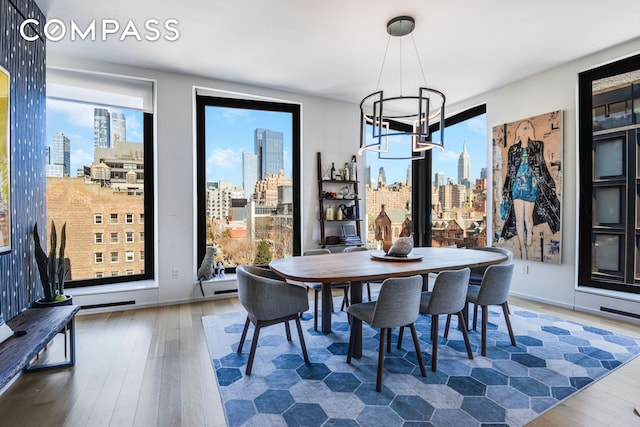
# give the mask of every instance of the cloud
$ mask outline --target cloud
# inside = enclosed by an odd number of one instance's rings
[[[93,162],[94,157],[93,154],[89,153],[82,149],[78,149],[74,150],[72,149],[70,154],[71,156],[71,166],[72,174],[74,174],[76,169],[85,166],[90,166]]]
[[[486,116],[483,116],[479,117],[475,117],[467,121],[467,126],[469,130],[475,133],[478,133],[482,135],[486,135]]]
[[[212,168],[219,168],[231,170],[237,167],[241,164],[242,155],[241,153],[229,148],[224,149],[214,149],[211,156],[207,160],[207,169]]]
[[[94,106],[76,102],[48,99],[47,102],[47,110],[51,112],[62,114],[64,115],[66,121],[80,127],[87,128],[93,130],[94,124]]]
[[[231,125],[235,124],[239,120],[245,120],[250,119],[251,122],[253,118],[251,115],[251,112],[247,110],[239,108],[235,108],[215,107],[215,108],[208,110],[208,117],[217,120],[224,120],[227,124]]]
[[[444,161],[442,162],[458,161],[460,156],[460,153],[452,150],[447,150],[445,151],[437,154],[437,162]],[[436,163],[436,156],[434,156],[434,163]]]

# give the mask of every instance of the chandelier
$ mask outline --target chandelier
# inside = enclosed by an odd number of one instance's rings
[[[424,158],[425,151],[438,147],[444,151],[444,136],[445,94],[435,89],[427,87],[421,62],[412,32],[415,27],[415,19],[409,16],[399,16],[388,21],[387,26],[388,39],[383,61],[381,68],[376,91],[364,97],[360,104],[361,115],[360,146],[359,154],[368,151],[377,152],[380,159],[404,160],[409,159],[414,160]],[[391,37],[403,37],[411,34],[411,38],[424,84],[415,95],[403,95],[402,90],[402,58],[400,58],[400,94],[396,96],[389,96],[380,88],[380,84],[389,48]],[[389,144],[395,138],[411,136],[411,156],[389,156]],[[439,130],[439,140],[434,141],[434,136],[429,129],[435,125]]]

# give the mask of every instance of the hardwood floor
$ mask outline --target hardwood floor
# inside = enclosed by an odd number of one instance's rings
[[[203,331],[201,316],[242,310],[236,298],[100,314],[81,315],[77,317],[77,365],[72,369],[24,374],[0,396],[0,426],[225,426],[224,417]],[[634,406],[640,406],[640,359],[636,359],[587,388],[534,421],[529,426],[571,426],[640,425],[640,417],[633,413]],[[521,307],[556,315],[640,338],[640,326],[562,309],[512,297],[511,303]],[[61,350],[62,340],[60,335],[46,352],[54,354]]]

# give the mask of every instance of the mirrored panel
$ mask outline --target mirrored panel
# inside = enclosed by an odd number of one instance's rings
[[[622,210],[621,203],[621,187],[606,187],[602,188],[596,188],[594,191],[595,215],[595,225],[601,225],[622,224],[621,212]]]
[[[624,175],[624,159],[623,150],[624,146],[622,138],[607,140],[594,142],[595,146],[595,169],[594,171],[596,179],[619,176]]]

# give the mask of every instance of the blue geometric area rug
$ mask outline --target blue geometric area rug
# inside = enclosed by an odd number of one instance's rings
[[[311,364],[304,363],[294,322],[291,322],[292,342],[287,342],[283,323],[262,329],[251,376],[244,375],[254,327],[250,327],[242,355],[236,352],[246,316],[245,311],[203,317],[204,329],[224,408],[227,424],[231,426],[495,426],[522,426],[584,387],[640,354],[640,340],[618,335],[608,331],[511,306],[511,319],[517,343],[516,347],[511,346],[501,311],[490,311],[487,357],[480,356],[480,329],[468,332],[475,357],[469,361],[454,315],[448,339],[443,338],[444,316],[440,323],[437,373],[431,371],[430,316],[420,316],[416,324],[428,377],[421,377],[410,333],[406,331],[402,349],[396,349],[398,328],[394,329],[392,353],[385,353],[382,393],[375,392],[378,340],[378,332],[363,323],[363,357],[346,364],[349,329],[345,312],[335,312],[332,318],[333,332],[327,335],[313,331],[313,319],[301,321]]]

